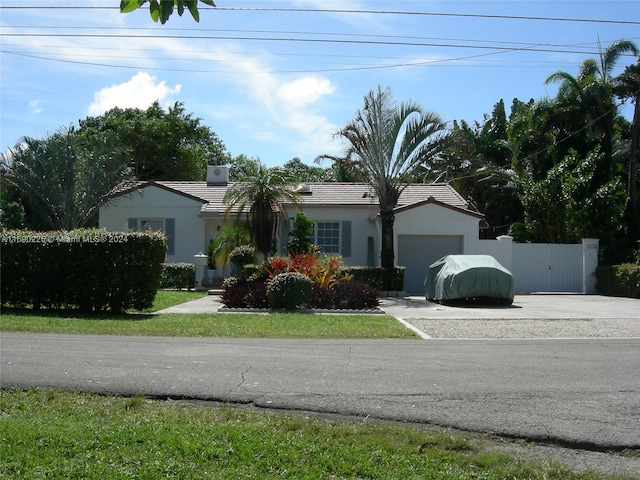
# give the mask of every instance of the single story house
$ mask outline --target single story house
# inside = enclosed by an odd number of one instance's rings
[[[99,227],[109,231],[158,230],[166,234],[168,241],[167,262],[193,262],[196,254],[206,252],[210,241],[221,227],[234,221],[234,214],[225,219],[226,206],[223,201],[228,185],[228,166],[209,166],[206,181],[197,182],[181,181],[153,181],[142,183],[136,193],[124,193],[99,210]],[[429,265],[446,254],[462,254],[474,250],[483,216],[448,184],[416,184],[407,185],[400,197],[395,213],[394,243],[396,263],[406,267],[405,290],[412,292],[421,292],[425,274]],[[301,211],[314,222],[314,241],[324,252],[339,254],[347,265],[375,266],[380,264],[381,232],[378,201],[369,185],[364,183],[306,183],[296,186],[302,200],[300,210],[290,204],[284,204],[287,218],[291,218]],[[291,225],[289,220],[279,222],[276,238],[277,250],[284,253]]]

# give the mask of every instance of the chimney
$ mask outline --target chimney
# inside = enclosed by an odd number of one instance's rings
[[[226,185],[229,180],[229,167],[225,165],[207,165],[207,173],[206,180],[208,185]]]

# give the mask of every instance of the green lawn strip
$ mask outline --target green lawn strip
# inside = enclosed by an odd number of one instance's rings
[[[217,479],[256,478],[334,479],[339,478],[431,479],[582,479],[587,480],[615,478],[592,472],[574,473],[553,462],[536,462],[487,448],[481,439],[472,439],[448,432],[434,433],[412,428],[362,422],[332,421],[290,414],[254,412],[246,409],[196,406],[187,402],[149,400],[141,397],[125,398],[34,389],[28,391],[0,390],[0,429],[2,436],[0,463],[0,477],[5,479],[42,478],[127,479],[190,478]]]
[[[0,320],[0,330],[43,333],[93,334],[98,335],[126,335],[247,338],[327,338],[372,339],[395,338],[418,338],[415,334],[400,324],[392,316],[376,315],[330,315],[291,313],[251,314],[220,313],[208,314],[133,314],[123,315],[89,314],[70,311],[58,312],[45,311],[41,312],[25,311],[17,311],[5,309]]]
[[[4,308],[0,320],[0,330],[40,333],[57,333],[111,335],[183,336],[199,337],[262,338],[328,338],[343,339],[418,338],[415,334],[400,324],[392,316],[376,315],[328,315],[301,313],[278,313],[260,314],[238,313],[184,314],[152,314],[156,311],[204,296],[206,292],[196,292],[160,290],[150,312],[132,313],[118,315],[106,313],[89,313],[70,310],[60,311],[43,310],[39,311]]]

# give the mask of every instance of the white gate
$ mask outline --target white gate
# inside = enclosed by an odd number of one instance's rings
[[[592,294],[596,292],[596,281],[595,274],[598,264],[598,253],[599,241],[595,239],[583,239],[581,244],[545,244],[513,243],[512,237],[502,236],[495,240],[480,240],[472,245],[467,253],[492,255],[514,275],[516,293],[549,292],[581,293]]]
[[[583,251],[582,244],[523,244],[513,243],[512,273],[516,281],[516,292],[572,292],[579,293],[583,291]]]

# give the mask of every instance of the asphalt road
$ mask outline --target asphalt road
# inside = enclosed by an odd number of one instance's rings
[[[588,449],[640,449],[640,339],[426,340],[356,341],[135,337],[2,333],[0,340],[1,387],[51,387],[100,393],[198,399],[246,403],[262,407],[325,412],[418,422],[539,441],[547,441]]]

